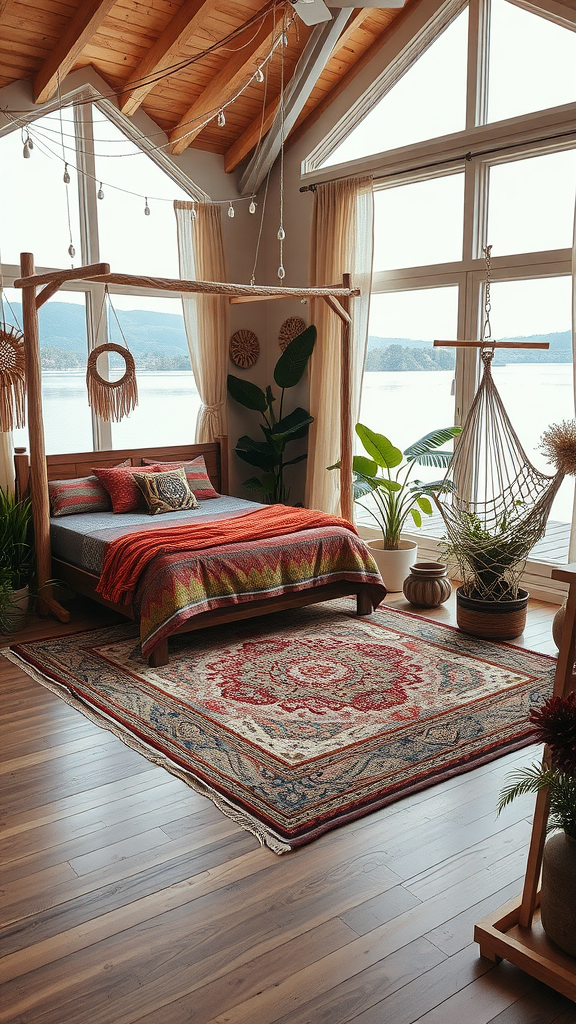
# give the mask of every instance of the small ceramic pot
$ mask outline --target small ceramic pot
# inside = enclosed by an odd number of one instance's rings
[[[429,608],[437,607],[449,599],[453,588],[447,576],[447,567],[445,563],[437,562],[417,562],[410,568],[410,574],[404,582],[403,589],[404,594],[408,601],[415,606]]]

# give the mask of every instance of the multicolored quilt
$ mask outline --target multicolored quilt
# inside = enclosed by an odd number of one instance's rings
[[[350,531],[340,527],[324,527],[262,540],[220,546],[198,551],[159,555],[151,562],[139,581],[133,603],[140,618],[142,653],[146,656],[158,642],[166,638],[193,616],[206,611],[344,581],[370,585],[374,607],[379,604],[386,592],[377,568],[364,542]]]

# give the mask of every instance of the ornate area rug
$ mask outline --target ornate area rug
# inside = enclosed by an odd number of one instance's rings
[[[89,717],[200,791],[278,854],[312,840],[324,832],[404,796],[530,742],[529,709],[552,693],[555,659],[508,645],[472,640],[455,629],[385,607],[369,618],[357,618],[345,600],[172,638],[169,665],[152,670],[141,656],[137,627],[131,623],[60,637],[13,645],[5,655]]]

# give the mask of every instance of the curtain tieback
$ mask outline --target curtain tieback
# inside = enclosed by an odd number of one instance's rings
[[[223,408],[225,403],[222,401],[212,404],[208,404],[204,403],[204,410],[208,412],[217,412]]]

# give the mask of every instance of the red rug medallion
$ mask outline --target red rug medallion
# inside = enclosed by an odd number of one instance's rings
[[[350,602],[342,601],[172,638],[169,666],[152,670],[141,657],[136,627],[131,623],[64,637],[13,645],[10,656],[28,672],[155,762],[160,763],[209,796],[227,813],[278,853],[310,841],[321,833],[401,797],[530,742],[529,709],[551,694],[556,660],[508,645],[476,641],[448,627],[384,607],[368,618],[358,618],[350,612]]]

